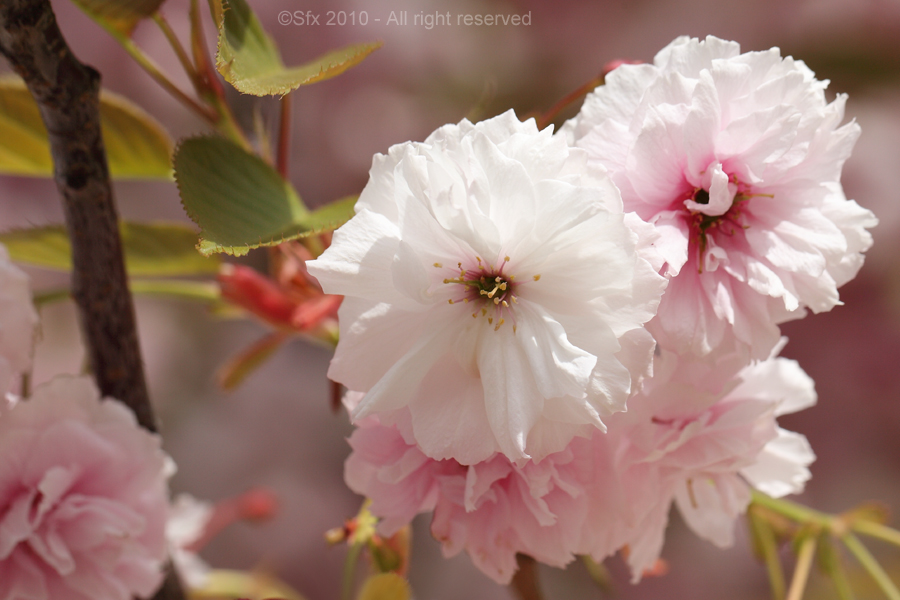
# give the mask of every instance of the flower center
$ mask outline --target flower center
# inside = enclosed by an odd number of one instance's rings
[[[484,263],[480,257],[476,257],[477,265],[472,268],[464,268],[461,262],[457,265],[459,273],[457,277],[444,279],[442,283],[462,286],[463,296],[447,300],[449,304],[464,303],[480,303],[480,309],[472,313],[473,318],[486,317],[490,325],[496,321],[494,328],[495,332],[505,323],[507,315],[513,319],[513,330],[516,330],[515,319],[510,305],[517,304],[518,298],[513,292],[518,285],[514,275],[504,273],[504,269],[510,258],[506,255],[499,267]],[[442,268],[441,263],[434,263],[435,267]],[[535,278],[536,282],[541,276],[537,275]]]
[[[687,211],[689,216],[689,224],[692,234],[692,238],[696,240],[701,259],[708,247],[707,236],[716,232],[731,236],[749,226],[745,224],[743,214],[746,202],[753,197],[762,196],[771,198],[772,194],[752,193],[747,186],[739,181],[736,176],[731,176],[732,181],[737,188],[732,204],[724,214],[718,215],[709,215],[701,212]],[[710,201],[710,195],[708,190],[701,188],[697,188],[687,197],[696,203],[702,205],[708,205]]]
[[[705,205],[709,204],[710,198],[709,193],[707,190],[700,188],[695,191],[693,195],[692,200],[698,204]]]

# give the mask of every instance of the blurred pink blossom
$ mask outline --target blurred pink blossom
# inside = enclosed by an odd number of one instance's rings
[[[139,428],[132,413],[116,400],[102,400],[89,378],[60,376],[37,388],[29,399],[0,406],[0,600],[130,600],[134,596],[149,597],[162,581],[166,549],[165,529],[168,510],[167,479],[172,464],[160,448],[160,437]]]
[[[640,393],[629,401],[629,411],[610,420],[608,439],[616,454],[616,472],[626,500],[627,514],[614,527],[615,545],[629,545],[628,562],[635,580],[656,561],[662,548],[670,507],[675,502],[689,527],[699,536],[721,547],[731,546],[736,518],[746,510],[752,486],[774,497],[801,492],[810,475],[807,467],[815,457],[804,436],[778,428],[775,417],[809,407],[817,401],[813,383],[795,361],[775,357],[735,371],[733,363],[704,361],[690,355],[680,356],[663,351],[655,363],[656,374]]]

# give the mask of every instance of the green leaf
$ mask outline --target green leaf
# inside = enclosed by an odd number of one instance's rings
[[[406,580],[394,573],[382,573],[368,578],[364,583],[356,600],[409,600],[411,594],[409,585]]]
[[[240,92],[260,96],[288,93],[302,85],[313,83],[333,77],[356,65],[381,46],[381,42],[356,44],[332,51],[306,64],[294,67],[285,67],[275,43],[265,30],[245,0],[222,0],[223,12],[219,27],[218,46],[216,60],[217,68],[224,78]]]
[[[219,270],[219,260],[202,257],[195,250],[197,235],[190,227],[176,223],[120,223],[120,229],[125,253],[126,267],[130,276],[171,276],[213,274]],[[6,245],[12,260],[34,266],[67,271],[71,269],[71,250],[68,236],[64,226],[47,226],[37,228],[16,230],[0,234],[0,242]]]
[[[153,15],[159,8],[165,0],[72,0],[72,2],[96,21],[105,26],[108,25],[129,36],[139,21]]]
[[[157,279],[133,279],[129,281],[130,292],[136,295],[160,296],[198,302],[210,305],[210,309],[217,309],[221,306],[225,306],[219,286],[212,282],[195,281],[179,279],[175,280]],[[36,293],[33,298],[35,306],[39,308],[46,305],[71,298],[71,291],[67,288]]]
[[[123,97],[103,90],[100,97],[101,127],[112,177],[126,179],[171,179],[171,140],[163,127],[141,109]],[[0,77],[0,174],[50,177],[54,173],[46,131],[37,106],[22,80],[16,77]]]
[[[221,252],[236,255],[246,254],[250,249],[273,245],[335,228],[352,216],[353,197],[348,197],[313,212],[308,211],[293,188],[268,164],[231,141],[215,136],[186,139],[177,150],[174,159],[176,178],[186,212],[201,229],[201,240],[197,247],[203,255]]]

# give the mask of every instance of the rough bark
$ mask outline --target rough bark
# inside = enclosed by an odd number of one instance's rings
[[[37,102],[48,132],[56,184],[62,196],[73,259],[72,294],[77,305],[92,372],[103,395],[114,397],[129,406],[143,427],[156,432],[156,425],[147,390],[138,342],[134,311],[127,283],[117,216],[100,129],[99,106],[100,76],[94,69],[79,62],[66,44],[47,0],[4,0],[0,5],[0,51],[23,79]]]

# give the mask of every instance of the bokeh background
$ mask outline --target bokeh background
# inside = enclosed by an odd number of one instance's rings
[[[796,359],[817,383],[819,406],[782,419],[783,426],[806,434],[819,457],[802,501],[822,510],[837,511],[874,498],[900,509],[900,150],[900,2],[894,0],[602,0],[566,1],[517,0],[250,0],[262,22],[279,43],[287,64],[301,63],[329,49],[358,41],[384,40],[384,47],[357,67],[335,79],[303,88],[293,94],[291,178],[308,205],[317,205],[363,189],[372,155],[405,140],[421,140],[442,124],[470,116],[487,117],[514,107],[520,115],[543,110],[597,74],[605,63],[616,58],[647,60],[678,35],[715,35],[740,42],[744,51],[775,47],[806,62],[821,79],[831,79],[829,94],[849,92],[848,117],[858,120],[864,132],[843,172],[846,194],[874,212],[881,221],[861,275],[840,291],[846,306],[783,326],[790,341],[783,355]],[[279,495],[281,508],[276,519],[262,525],[235,524],[202,553],[216,568],[268,567],[312,600],[337,598],[345,547],[327,547],[322,534],[356,512],[361,499],[345,488],[341,475],[350,429],[346,416],[329,411],[328,351],[299,340],[287,345],[234,393],[223,393],[214,384],[214,372],[228,357],[265,334],[265,326],[248,319],[220,320],[198,306],[170,300],[138,299],[140,331],[153,399],[162,419],[166,447],[179,465],[173,488],[212,501],[266,485]],[[609,560],[617,599],[767,599],[766,575],[749,550],[742,523],[736,547],[724,552],[692,536],[674,514],[663,555],[670,565],[669,574],[631,586],[619,558]],[[206,131],[203,124],[149,79],[111,38],[65,0],[52,1],[62,28],[77,55],[102,73],[105,86],[130,98],[162,122],[176,139]],[[418,600],[505,598],[513,596],[476,570],[465,556],[445,561],[428,533],[427,518],[415,522],[411,579]],[[0,229],[63,222],[55,187],[46,180],[0,176]],[[45,308],[34,379],[80,370],[83,354],[71,303]],[[131,220],[165,219],[187,221],[172,183],[116,183],[120,214]],[[580,563],[564,571],[541,568],[549,598],[601,598]],[[161,33],[152,23],[142,23],[133,37],[184,89],[189,87]],[[530,25],[481,27],[456,25],[457,14],[530,14]],[[257,112],[274,125],[278,108],[272,99],[233,98],[244,115]],[[169,0],[162,10],[183,40],[187,34],[186,0]],[[328,11],[367,11],[369,25],[325,26]],[[282,25],[281,11],[319,13],[320,25]],[[415,15],[450,12],[452,25],[429,28],[414,24]],[[900,550],[872,545],[893,574],[900,575]],[[32,270],[35,288],[46,289],[66,282],[60,274]],[[851,571],[861,598],[879,597],[863,575]],[[814,578],[809,597],[832,598],[831,589]],[[391,12],[407,11],[407,25],[386,25]],[[263,253],[249,261],[262,267]]]

